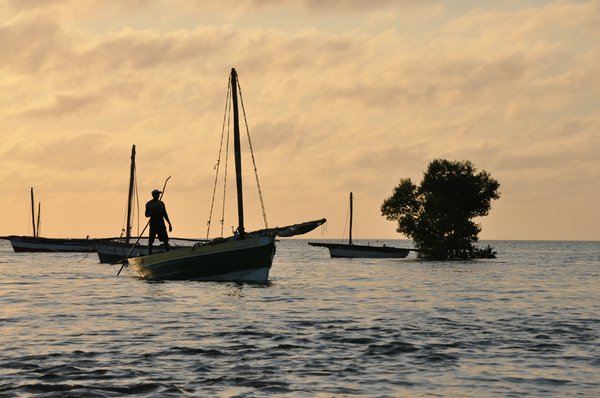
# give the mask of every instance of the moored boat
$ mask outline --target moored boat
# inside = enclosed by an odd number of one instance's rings
[[[50,238],[26,236],[17,236],[13,235],[7,237],[13,248],[14,252],[95,252],[97,248],[98,240],[94,239],[72,238]]]
[[[135,242],[132,242],[132,234],[134,214],[134,195],[137,190],[135,186],[136,174],[136,146],[132,144],[127,202],[126,219],[126,225],[123,231],[126,235],[117,238],[103,239],[99,240],[97,246],[97,252],[100,263],[116,263],[124,261],[129,257],[134,257],[148,255],[149,253],[148,242],[140,241],[139,237]],[[154,247],[156,253],[165,251],[164,246]]]
[[[410,249],[391,247],[393,246],[379,246],[333,243],[309,242],[309,245],[328,248],[332,258],[406,258],[410,251]]]
[[[236,70],[231,69],[227,99],[231,101],[226,108],[226,112],[232,110],[234,151],[237,197],[238,225],[233,236],[226,238],[217,238],[205,243],[197,243],[193,247],[140,257],[129,258],[126,263],[142,278],[152,280],[191,280],[214,281],[267,282],[275,253],[275,239],[277,235],[287,237],[306,233],[324,223],[325,219],[306,222],[279,228],[268,228],[257,174],[256,178],[265,224],[265,229],[253,232],[246,232],[244,222],[242,175],[242,168],[239,125],[238,96],[239,85]],[[220,159],[216,168],[218,174]],[[240,101],[243,107],[240,90]],[[255,173],[257,169],[254,163]],[[210,219],[208,224],[210,229]]]
[[[37,222],[36,220],[34,194],[33,187],[30,189],[31,197],[31,206],[32,226],[33,236],[22,236],[12,235],[6,237],[10,242],[14,252],[87,252],[92,252],[96,251],[97,243],[97,239],[81,238],[50,238],[40,237],[41,203],[38,203]]]
[[[143,278],[153,280],[179,280],[228,281],[267,282],[275,251],[275,238],[272,234],[255,237],[235,240],[231,239],[223,241],[217,240],[211,243],[196,245],[186,248],[147,256],[132,258],[128,260],[129,265]]]
[[[358,245],[354,244],[352,238],[353,214],[353,195],[351,191],[349,199],[349,212],[350,216],[348,244],[341,243],[308,242],[309,245],[319,247],[324,247],[328,249],[332,258],[402,258],[407,257],[410,251],[415,249],[400,248],[383,245],[384,246]]]

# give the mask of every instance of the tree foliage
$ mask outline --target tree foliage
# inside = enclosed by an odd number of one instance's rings
[[[434,259],[450,259],[491,258],[496,256],[490,245],[483,249],[475,247],[481,226],[473,221],[474,218],[488,215],[491,207],[491,201],[500,197],[499,188],[500,184],[484,170],[479,172],[470,161],[450,161],[436,158],[429,165],[419,186],[415,185],[409,178],[401,179],[399,185],[395,187],[392,196],[386,199],[381,207],[382,214],[389,220],[398,222],[397,231],[411,238],[419,252],[419,256]]]

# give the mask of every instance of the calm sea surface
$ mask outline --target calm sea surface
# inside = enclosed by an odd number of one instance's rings
[[[401,260],[330,259],[327,249],[308,246],[305,240],[285,240],[278,243],[269,285],[193,282],[149,283],[135,278],[128,269],[117,278],[118,266],[99,264],[95,254],[14,254],[8,241],[0,241],[0,397],[182,397],[262,397],[266,396],[317,397],[600,397],[600,242],[488,241],[498,252],[498,259],[468,262],[423,262],[413,256]],[[385,241],[391,245],[407,246],[407,242]]]

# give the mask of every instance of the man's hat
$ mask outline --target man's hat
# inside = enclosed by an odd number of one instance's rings
[[[159,190],[158,189],[154,189],[152,192],[153,197],[155,195],[157,195],[163,193]]]

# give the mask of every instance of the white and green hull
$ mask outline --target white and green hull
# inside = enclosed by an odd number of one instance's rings
[[[275,252],[275,241],[274,236],[261,236],[238,240],[228,240],[216,243],[211,243],[147,256],[131,258],[128,261],[129,266],[143,278],[150,280],[190,280],[213,281],[268,282],[269,273]]]
[[[312,246],[325,247],[329,249],[331,258],[405,258],[409,253],[410,249],[399,248],[388,246],[375,246],[365,245],[343,244],[331,243],[309,242],[308,244]]]

